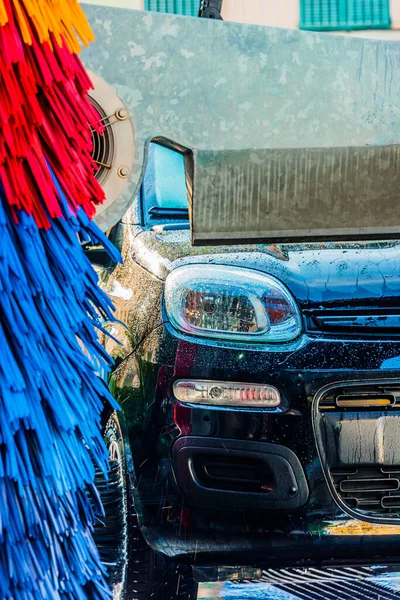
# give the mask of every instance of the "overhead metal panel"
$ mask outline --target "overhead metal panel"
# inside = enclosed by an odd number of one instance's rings
[[[248,241],[340,239],[399,237],[400,223],[399,185],[400,181],[400,45],[381,41],[263,27],[137,11],[91,7],[85,8],[97,34],[97,45],[84,52],[85,64],[112,85],[132,114],[136,140],[134,165],[127,188],[114,203],[100,208],[96,220],[105,230],[123,216],[142,180],[149,140],[160,136],[192,151],[195,169],[188,169],[193,243]]]

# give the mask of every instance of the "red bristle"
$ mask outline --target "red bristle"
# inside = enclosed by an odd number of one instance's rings
[[[48,165],[56,172],[62,190],[72,211],[82,207],[90,217],[94,215],[95,205],[104,201],[104,194],[94,177],[93,161],[91,157],[92,139],[88,123],[99,132],[102,128],[97,113],[88,100],[87,93],[92,84],[78,57],[70,52],[65,43],[60,46],[51,36],[49,43],[40,44],[34,30],[30,27],[31,45],[22,44],[11,1],[7,0],[5,4],[10,21],[0,29],[0,176],[6,189],[6,196],[15,207],[33,215],[39,227],[49,227],[49,217],[58,217],[62,214],[61,201],[54,186]]]

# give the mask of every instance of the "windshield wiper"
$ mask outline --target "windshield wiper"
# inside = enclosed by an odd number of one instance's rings
[[[165,219],[176,219],[189,220],[189,212],[187,208],[172,208],[160,207],[154,206],[149,209],[148,213],[152,218]]]

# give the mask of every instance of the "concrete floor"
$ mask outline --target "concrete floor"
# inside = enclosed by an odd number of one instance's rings
[[[228,583],[224,584],[205,584],[201,586],[199,591],[198,600],[298,600],[294,596],[278,590],[272,586],[264,584],[248,584],[238,585]]]
[[[295,594],[278,589],[274,586],[262,583],[237,585],[231,583],[205,584],[200,587],[198,600],[400,600],[400,574],[398,574],[399,579],[384,583],[372,581],[367,582],[355,581],[346,583],[332,582],[311,586],[306,584],[298,587]]]

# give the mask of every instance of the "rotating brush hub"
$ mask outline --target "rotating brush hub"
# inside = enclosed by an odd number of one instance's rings
[[[92,157],[96,166],[95,175],[96,178],[101,185],[106,181],[112,169],[114,163],[115,147],[115,141],[113,129],[113,123],[98,102],[91,97],[90,100],[99,115],[99,121],[103,128],[101,132],[91,129],[93,145]]]
[[[89,94],[89,98],[98,115],[98,127],[92,126],[91,130],[93,145],[92,156],[95,166],[95,177],[103,188],[106,198],[105,202],[98,206],[96,217],[109,209],[113,210],[112,206],[120,195],[127,191],[131,173],[133,168],[135,145],[134,130],[131,115],[128,109],[112,87],[104,80],[95,74],[90,73],[94,88]]]

